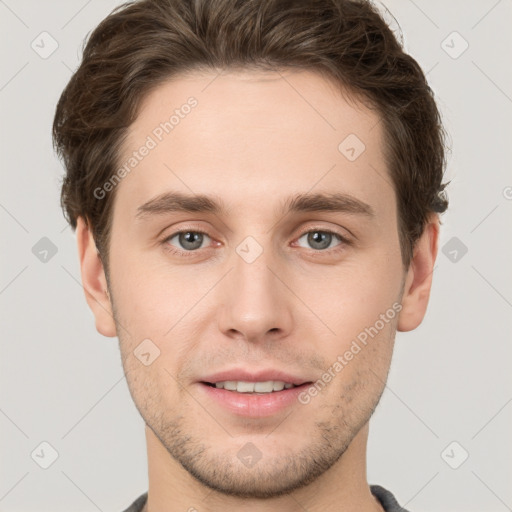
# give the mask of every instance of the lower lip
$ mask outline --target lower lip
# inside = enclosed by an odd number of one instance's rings
[[[240,416],[251,417],[269,417],[285,409],[293,404],[298,402],[298,395],[306,389],[310,384],[305,384],[292,388],[265,394],[245,393],[236,392],[214,387],[203,383],[199,383],[200,388],[206,393],[208,397],[229,411]]]

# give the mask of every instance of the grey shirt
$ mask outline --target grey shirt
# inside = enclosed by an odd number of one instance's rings
[[[409,512],[400,506],[391,492],[378,485],[370,485],[370,489],[372,493],[379,501],[386,512]],[[125,510],[122,512],[141,512],[147,500],[147,492],[140,496]]]

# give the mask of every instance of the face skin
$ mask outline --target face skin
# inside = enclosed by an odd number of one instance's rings
[[[382,510],[370,493],[366,478],[366,448],[368,421],[383,392],[391,358],[396,330],[408,331],[420,324],[427,306],[439,230],[437,217],[432,217],[416,247],[410,267],[403,269],[397,227],[396,199],[384,160],[382,126],[375,112],[346,99],[323,77],[308,71],[257,72],[248,70],[189,74],[158,87],[144,100],[138,119],[132,124],[120,163],[141,146],[154,129],[192,96],[199,102],[117,186],[110,245],[109,287],[90,232],[80,218],[77,235],[84,288],[100,334],[119,337],[124,370],[132,397],[146,424],[149,472],[149,512],[183,510],[303,510]],[[306,405],[297,400],[272,414],[241,415],[213,399],[202,381],[217,372],[236,369],[254,373],[267,369],[278,370],[306,382],[315,382],[342,357],[365,328],[378,325],[378,333],[362,347]],[[340,194],[364,204],[367,211],[283,211],[288,199],[299,194]],[[161,211],[137,215],[141,206],[167,192],[221,201],[226,211]],[[364,143],[365,151],[352,162],[337,147],[351,133]],[[146,351],[160,354],[147,367],[134,354],[138,346],[147,339]],[[262,254],[248,263],[241,248],[251,255]],[[244,463],[243,454],[253,456],[255,463]],[[179,230],[194,232],[187,237],[176,235]]]

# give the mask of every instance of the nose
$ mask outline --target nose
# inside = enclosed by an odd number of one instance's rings
[[[284,272],[271,257],[268,251],[264,251],[255,261],[248,262],[235,253],[232,258],[233,266],[226,279],[217,297],[220,305],[218,313],[218,325],[220,330],[224,335],[233,339],[242,339],[253,343],[279,339],[288,336],[292,329],[293,323],[292,309],[293,303],[293,296],[283,283],[287,281]]]

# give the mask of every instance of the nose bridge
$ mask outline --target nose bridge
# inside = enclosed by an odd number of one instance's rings
[[[265,338],[270,331],[283,335],[291,329],[291,317],[290,302],[287,297],[283,286],[274,274],[278,265],[271,251],[271,244],[269,240],[265,247],[252,237],[247,237],[236,248],[231,257],[230,266],[232,270],[228,276],[228,282],[224,288],[219,315],[219,328],[226,334],[232,336],[235,332],[250,341],[254,341]]]

